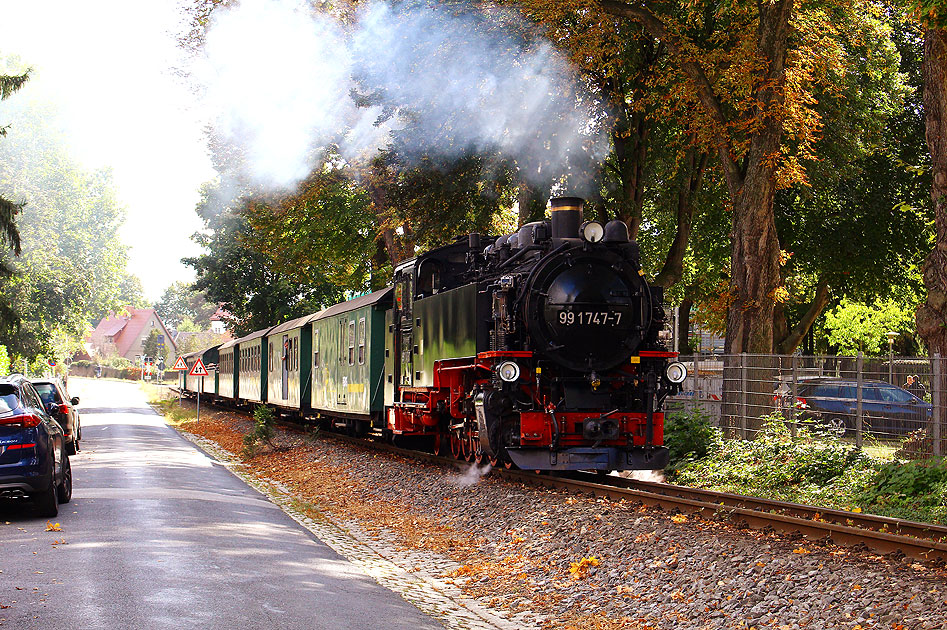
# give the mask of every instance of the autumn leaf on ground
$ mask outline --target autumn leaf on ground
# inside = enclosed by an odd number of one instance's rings
[[[671,520],[676,523],[683,523],[687,521],[687,517],[685,515],[680,514],[671,516]]]
[[[805,554],[812,553],[808,550],[800,547],[801,548],[794,549],[793,552],[795,554]]]
[[[53,523],[49,521],[47,521],[46,526],[46,530],[44,531],[55,531],[57,532],[62,531],[60,524],[61,523]]]
[[[570,573],[574,579],[582,579],[587,577],[592,567],[599,566],[600,562],[595,556],[590,556],[581,559],[577,562],[570,563]]]

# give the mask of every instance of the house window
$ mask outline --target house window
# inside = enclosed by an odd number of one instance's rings
[[[365,362],[366,332],[366,320],[364,317],[359,319],[358,324],[358,363],[362,366]]]

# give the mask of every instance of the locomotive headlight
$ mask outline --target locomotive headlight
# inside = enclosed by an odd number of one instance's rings
[[[519,379],[520,375],[520,368],[514,361],[505,361],[497,366],[497,372],[501,380],[505,382],[513,382]]]
[[[587,221],[581,226],[580,231],[582,238],[586,241],[592,243],[597,243],[603,239],[605,230],[603,225],[596,221]]]
[[[674,384],[678,384],[683,383],[687,376],[687,369],[681,362],[672,362],[667,367],[665,371],[665,375],[668,381]]]

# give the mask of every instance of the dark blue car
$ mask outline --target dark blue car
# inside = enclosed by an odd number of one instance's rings
[[[904,389],[883,381],[865,380],[862,384],[862,409],[863,427],[866,432],[904,434],[927,427],[932,416],[933,406]],[[842,435],[855,428],[857,400],[857,381],[853,379],[824,377],[801,380],[797,386],[796,408],[801,410],[801,417],[817,421],[833,432]]]
[[[9,499],[31,498],[40,514],[46,518],[58,515],[58,504],[70,502],[72,494],[72,473],[63,431],[44,406],[40,397],[30,382],[20,374],[0,378],[0,498]]]

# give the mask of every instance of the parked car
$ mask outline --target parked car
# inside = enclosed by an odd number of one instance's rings
[[[81,439],[81,419],[76,407],[79,403],[79,397],[69,398],[65,385],[59,379],[47,379],[32,379],[31,383],[39,394],[46,409],[50,409],[51,404],[56,405],[56,410],[52,415],[62,428],[66,438],[68,455],[73,455],[77,453],[80,447],[79,443]]]
[[[932,416],[933,406],[903,388],[879,380],[864,380],[862,384],[862,409],[863,429],[868,432],[904,434],[925,427]],[[802,419],[809,419],[840,435],[855,428],[857,401],[857,380],[848,378],[814,377],[797,382],[797,396],[794,405]],[[790,404],[791,394],[783,383],[777,391],[777,396],[782,398],[783,407]]]
[[[72,475],[65,437],[62,428],[49,414],[53,406],[46,410],[38,393],[31,383],[21,375],[0,377],[0,498],[11,499],[31,498],[43,517],[55,517],[58,513],[58,504],[70,502],[72,494]]]

